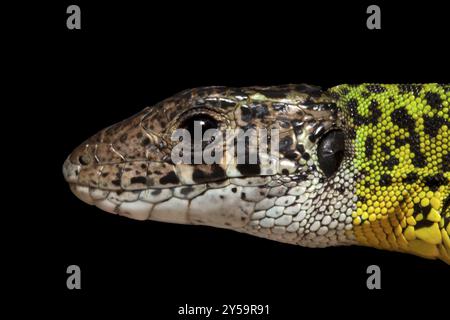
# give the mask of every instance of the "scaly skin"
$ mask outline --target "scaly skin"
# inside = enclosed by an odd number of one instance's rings
[[[435,84],[411,85],[377,84],[340,85],[325,91],[306,85],[292,85],[273,87],[228,88],[220,87],[200,88],[182,92],[128,119],[101,131],[80,145],[65,162],[63,172],[73,191],[81,199],[106,211],[137,219],[189,224],[199,224],[231,229],[279,241],[313,247],[355,244],[408,253],[431,259],[440,259],[450,264],[450,195],[449,116],[450,86]],[[197,117],[206,114],[215,121],[221,130],[232,129],[264,128],[280,130],[279,158],[274,169],[261,162],[255,165],[237,165],[233,163],[206,165],[174,164],[171,160],[171,152],[177,142],[171,140],[171,134]],[[328,140],[331,149],[324,148]]]

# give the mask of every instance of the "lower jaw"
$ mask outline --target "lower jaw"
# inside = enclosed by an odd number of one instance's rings
[[[122,190],[115,191],[100,189],[71,183],[71,188],[77,197],[89,204],[111,213],[121,215],[138,220],[152,220],[171,223],[205,225],[229,229],[238,229],[244,227],[249,221],[257,202],[265,198],[268,189],[264,187],[248,186],[249,180],[239,181],[247,186],[238,185],[228,180],[224,180],[220,183],[183,186],[169,188],[149,189],[128,191]],[[244,201],[242,197],[244,191],[246,195]]]

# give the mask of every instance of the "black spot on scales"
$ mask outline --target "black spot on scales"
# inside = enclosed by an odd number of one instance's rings
[[[292,137],[288,136],[281,138],[279,145],[279,150],[283,153],[290,151],[291,146],[293,142],[293,141]]]
[[[146,146],[150,143],[150,139],[147,137],[145,138],[141,141],[141,144],[142,146]]]
[[[423,211],[422,208],[419,203],[417,203],[413,205],[413,210],[415,215],[421,214],[422,213],[423,215]]]
[[[425,167],[427,163],[425,157],[420,150],[420,138],[418,134],[414,132],[412,132],[407,140],[409,144],[411,152],[415,153],[414,154],[414,157],[412,159],[412,164],[416,167],[421,168]]]
[[[261,119],[268,115],[268,109],[266,105],[260,104],[256,104],[258,105],[248,106],[244,105],[240,107],[241,113],[241,120],[245,122],[249,122],[253,119],[257,118]]]
[[[257,175],[260,174],[260,165],[258,164],[237,164],[236,168],[242,175],[247,176]]]
[[[394,167],[395,166],[399,164],[399,160],[395,156],[391,156],[391,157],[383,162],[383,166],[387,167],[390,170],[392,170]]]
[[[373,137],[367,137],[365,144],[365,154],[366,158],[371,158],[373,154],[374,146],[374,141]]]
[[[286,159],[295,160],[299,157],[299,154],[297,152],[293,151],[290,151],[292,150],[286,152],[285,151],[284,156]]]
[[[194,188],[190,186],[186,186],[188,187],[183,188],[180,190],[181,194],[186,195],[187,195],[193,191],[194,189]]]
[[[388,155],[392,152],[391,151],[390,147],[385,144],[382,144],[380,147],[382,152],[386,154],[387,155]]]
[[[396,148],[400,148],[400,147],[405,145],[408,142],[404,139],[399,138],[401,137],[395,137],[394,140],[394,145]]]
[[[302,154],[302,158],[307,161],[310,159],[310,154],[306,152],[305,152],[303,153]]]
[[[133,184],[146,184],[147,180],[147,178],[143,176],[136,176],[138,177],[133,177],[130,179],[130,183]]]
[[[415,228],[416,230],[422,228],[427,228],[433,225],[434,223],[434,222],[427,219],[423,219],[419,221],[418,220],[415,226]],[[422,213],[424,217],[426,217],[431,208],[431,206],[427,206],[429,207],[423,208]]]
[[[300,154],[303,154],[305,151],[303,144],[297,144],[296,148],[299,153],[300,151]]]
[[[429,205],[425,207],[421,207],[421,213],[423,213],[425,217],[428,215],[431,209],[431,206]]]
[[[440,129],[443,125],[449,125],[449,124],[444,118],[437,116],[428,117],[426,114],[423,118],[424,120],[424,132],[433,138],[437,136]]]
[[[427,163],[425,157],[422,153],[415,153],[415,157],[412,160],[412,164],[416,167],[421,168],[425,167]]]
[[[360,124],[356,122],[359,122],[358,116],[359,114],[357,109],[358,105],[358,103],[357,99],[353,98],[350,98],[347,103],[347,107],[356,124]]]
[[[259,104],[254,107],[254,113],[255,117],[261,119],[268,115],[268,109],[266,105]]]
[[[241,106],[240,111],[241,109],[241,120],[245,122],[249,122],[252,118],[252,113],[249,107],[247,106]]]
[[[392,184],[392,177],[388,174],[383,174],[382,176],[381,174],[380,180],[379,182],[380,186],[388,186]]]
[[[372,115],[368,116],[367,121],[369,123],[376,124],[378,123],[378,119],[381,117],[382,113],[380,109],[378,109],[379,104],[378,101],[374,100],[372,100],[370,105],[369,106],[369,111],[372,113],[370,114]]]
[[[180,182],[178,177],[177,176],[174,172],[169,172],[169,173],[161,178],[160,179],[160,183],[163,184],[177,184]]]
[[[354,122],[356,126],[371,124],[377,124],[380,117],[381,117],[382,113],[380,109],[378,108],[379,104],[376,100],[372,100],[370,105],[369,106],[369,110],[370,114],[367,116],[362,116],[358,111],[358,102],[356,99],[352,98],[347,102],[347,106],[350,112]]]
[[[126,141],[128,137],[127,133],[125,133],[120,136],[119,141],[123,143],[126,142]]]
[[[396,125],[401,128],[407,129],[411,131],[414,130],[415,126],[415,122],[413,118],[408,114],[407,110],[403,107],[393,111],[391,114],[391,121]]]
[[[152,191],[151,194],[152,196],[156,196],[160,194],[162,191],[162,189],[156,189]]]
[[[433,108],[439,110],[442,108],[442,100],[438,94],[434,92],[427,92],[425,95],[425,99],[427,100],[427,104],[431,106]]]
[[[417,181],[419,178],[418,174],[414,172],[411,172],[407,174],[406,178],[405,178],[402,180],[404,183],[411,184]]]
[[[448,154],[443,155],[442,160],[442,170],[445,172],[449,172],[450,170],[450,153],[446,153]]]
[[[223,168],[219,165],[213,165],[215,164],[211,165],[211,171],[204,171],[198,168],[194,168],[193,174],[192,178],[194,182],[199,183],[203,183],[213,181],[221,180],[225,178],[226,178],[226,174]]]
[[[431,176],[426,176],[424,179],[424,181],[425,185],[429,187],[431,191],[436,191],[440,186],[449,184],[449,182],[447,178],[446,179],[442,173],[438,173],[438,174]]]

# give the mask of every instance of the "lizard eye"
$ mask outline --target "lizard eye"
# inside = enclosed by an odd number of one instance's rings
[[[184,120],[179,127],[188,130],[192,138],[194,135],[194,127],[199,126],[201,130],[200,132],[202,133],[209,129],[214,129],[218,128],[218,122],[212,117],[208,115],[204,114],[196,114],[189,118]]]
[[[202,149],[209,143],[202,140],[204,132],[210,129],[218,129],[219,125],[218,121],[211,116],[204,114],[196,114],[186,119],[180,124],[179,128],[186,129],[190,133],[191,139],[191,146],[194,150],[194,145],[198,144],[202,144]],[[199,129],[200,136],[195,137],[194,131],[195,133],[195,128]],[[197,142],[195,138],[199,139]]]
[[[319,142],[318,147],[318,158],[319,166],[325,175],[328,177],[332,176],[338,169],[343,159],[345,150],[345,136],[343,130],[334,130],[327,133],[323,136]]]

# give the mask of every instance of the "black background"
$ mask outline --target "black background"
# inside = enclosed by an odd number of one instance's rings
[[[57,306],[65,306],[64,316],[75,312],[85,315],[123,312],[148,318],[177,318],[178,307],[184,304],[218,306],[225,304],[270,304],[272,318],[315,316],[406,316],[414,313],[429,299],[437,302],[430,310],[435,317],[449,296],[439,290],[449,284],[449,267],[440,261],[430,261],[407,255],[357,247],[316,249],[287,245],[219,229],[134,221],[104,213],[83,203],[72,195],[62,176],[62,163],[72,149],[95,132],[183,89],[208,85],[244,86],[307,83],[327,87],[342,83],[377,82],[449,82],[448,43],[448,14],[440,2],[390,4],[377,1],[382,10],[382,30],[369,31],[366,27],[366,9],[370,2],[295,4],[293,0],[264,3],[219,2],[189,3],[170,2],[158,3],[105,2],[95,5],[87,1],[62,2],[38,6],[39,13],[23,7],[21,13],[34,15],[28,40],[16,39],[17,43],[24,43],[22,66],[29,67],[29,75],[17,81],[30,87],[17,99],[26,106],[20,110],[26,114],[26,153],[33,158],[33,202],[23,200],[28,224],[19,230],[29,240],[20,255],[27,259],[33,278],[39,281],[34,299],[45,298],[40,306],[48,311]],[[372,264],[380,265],[382,273],[382,290],[369,291],[366,287],[366,267]],[[66,267],[72,264],[80,265],[82,272],[82,289],[71,291],[66,288]],[[71,4],[81,5],[82,30],[66,29],[66,7]]]

